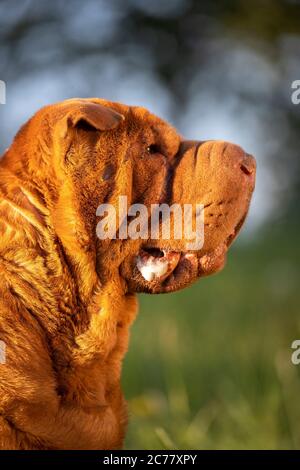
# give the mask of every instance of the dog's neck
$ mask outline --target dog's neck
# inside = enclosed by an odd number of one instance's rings
[[[0,254],[3,263],[10,263],[9,254],[12,246],[17,247],[22,253],[22,265],[16,266],[16,272],[21,274],[16,285],[16,294],[26,303],[37,310],[33,313],[45,330],[52,349],[53,357],[56,367],[71,370],[76,369],[76,374],[82,374],[83,381],[88,368],[94,369],[97,363],[102,370],[109,366],[110,360],[118,360],[120,364],[127,348],[128,329],[136,314],[137,309],[135,295],[124,295],[124,287],[117,278],[102,286],[95,270],[87,273],[87,269],[91,269],[91,264],[87,267],[78,265],[78,252],[73,256],[70,246],[65,247],[65,241],[58,238],[51,221],[51,215],[47,206],[37,192],[11,174],[9,187],[1,187],[0,224],[1,237],[0,246]],[[67,394],[70,389],[69,382],[73,373],[64,374],[63,393]],[[119,380],[120,369],[114,380]],[[70,338],[74,347],[70,347]],[[43,286],[43,293],[41,296],[41,286]],[[93,382],[93,374],[89,379]],[[82,260],[87,255],[83,253]],[[6,174],[5,181],[9,180]],[[1,169],[0,173],[7,170]]]
[[[70,271],[73,282],[73,288],[77,290],[77,303],[87,303],[99,283],[95,268],[90,262],[85,263],[77,259],[79,255],[83,256],[79,246],[66,229],[67,239],[62,239],[56,231],[57,215],[53,210],[53,205],[50,201],[49,192],[45,187],[40,187],[27,181],[25,177],[21,179],[8,168],[0,162],[0,195],[1,199],[0,206],[0,231],[1,237],[0,248],[2,254],[7,251],[13,246],[17,246],[21,249],[27,246],[32,259],[32,251],[36,251],[36,259],[41,256],[49,261],[51,269],[44,269],[44,277],[52,287],[53,279],[63,276],[65,271]],[[27,269],[32,269],[32,274],[36,269],[36,263],[26,265]],[[43,277],[43,272],[38,274]],[[77,217],[74,216],[74,224]]]

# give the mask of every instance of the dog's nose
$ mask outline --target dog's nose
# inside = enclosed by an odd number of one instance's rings
[[[255,160],[253,156],[247,153],[245,153],[241,160],[240,167],[241,171],[247,175],[251,175],[255,173],[256,168],[256,164]]]
[[[235,173],[238,177],[239,173],[238,169],[241,170],[243,174],[247,175],[251,179],[255,179],[256,167],[256,162],[254,157],[248,153],[247,153],[238,145],[226,142],[223,142],[223,147],[222,158],[227,160],[227,163],[230,163],[235,169]],[[216,146],[220,145],[217,141],[215,145]]]

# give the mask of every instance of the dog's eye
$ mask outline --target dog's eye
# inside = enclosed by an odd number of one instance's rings
[[[151,154],[160,153],[160,151],[159,147],[155,144],[151,144],[151,145],[147,147],[146,152],[147,150],[147,153]]]

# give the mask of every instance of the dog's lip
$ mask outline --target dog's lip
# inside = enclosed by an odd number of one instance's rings
[[[247,210],[235,226],[231,234],[226,238],[225,243],[228,248],[233,242],[235,240],[243,225],[247,216]]]
[[[144,247],[140,250],[136,260],[136,264],[137,268],[144,279],[148,282],[153,283],[162,282],[170,276],[177,266],[180,260],[181,252],[166,249],[162,249],[150,247]]]
[[[196,252],[192,252],[176,251],[168,249],[160,249],[150,247],[152,248],[142,248],[136,258],[136,267],[139,273],[147,283],[148,287],[152,293],[169,292],[182,288],[182,281],[187,284],[198,277],[198,270],[199,260]],[[156,256],[153,256],[154,249]],[[152,272],[157,268],[156,273]],[[147,273],[147,267],[149,267],[149,271]],[[160,272],[160,266],[163,270]],[[187,282],[183,281],[185,277]],[[161,267],[159,263],[163,263]]]
[[[247,210],[234,227],[232,231],[223,242],[211,251],[206,252],[188,251],[175,251],[174,249],[157,246],[143,246],[139,251],[135,258],[135,266],[140,275],[149,287],[149,292],[155,293],[170,292],[181,289],[183,285],[187,285],[199,278],[219,271],[225,263],[226,255],[228,249],[237,236],[247,216]]]

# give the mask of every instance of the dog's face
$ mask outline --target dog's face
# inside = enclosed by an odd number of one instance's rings
[[[47,190],[45,197],[50,208],[53,226],[70,253],[81,250],[87,254],[103,284],[118,276],[124,287],[124,292],[144,292],[157,293],[174,291],[183,288],[202,276],[216,272],[223,267],[227,250],[240,229],[247,214],[255,180],[255,165],[253,157],[249,156],[238,146],[220,141],[193,142],[184,140],[175,129],[143,108],[127,106],[96,99],[74,99],[44,108],[28,124],[35,132],[37,138],[28,167],[38,186],[38,179]],[[159,236],[154,238],[149,226],[154,204],[188,205],[204,204],[204,244],[195,249],[190,249],[190,240],[182,229],[182,237],[177,237],[171,232],[168,238],[161,236],[163,219],[159,219]],[[141,228],[130,211],[126,216],[120,210],[120,197],[127,198],[127,208],[135,204],[142,204],[148,211],[148,233],[143,230],[143,238],[138,237],[119,236],[122,227],[136,224],[137,232]],[[104,204],[111,204],[116,211],[116,222],[109,237],[99,237],[99,223],[103,214],[98,207]],[[197,211],[192,209],[192,219],[195,228]],[[171,227],[175,223],[171,216]]]

